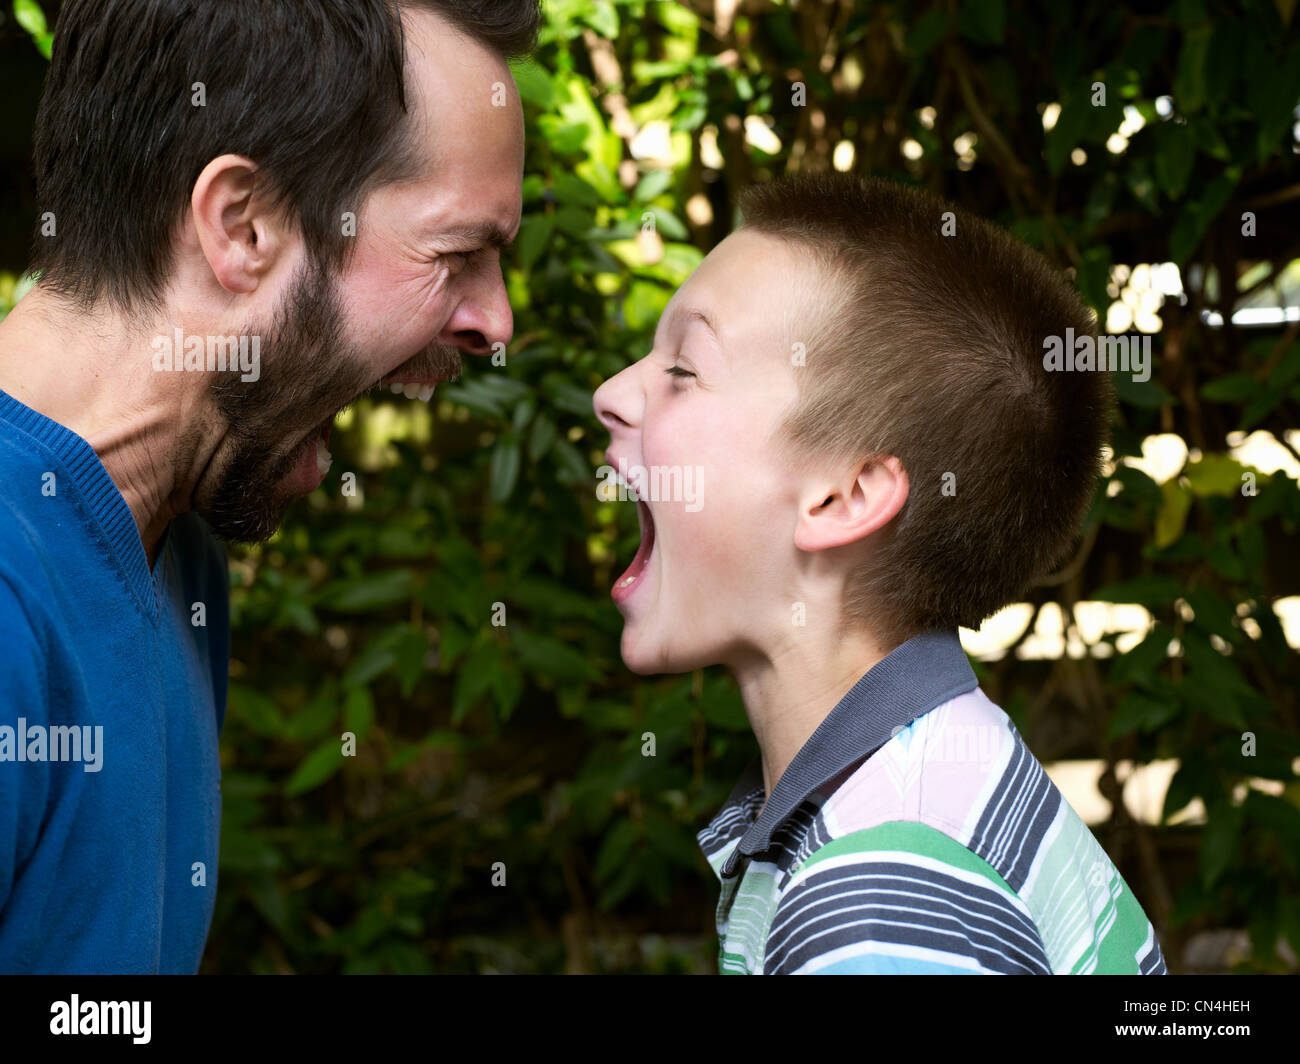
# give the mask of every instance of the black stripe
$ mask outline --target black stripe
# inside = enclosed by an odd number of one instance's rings
[[[1063,800],[1058,790],[1029,750],[1009,719],[1007,724],[1015,743],[1011,759],[975,829],[969,848],[987,861],[1017,894],[1023,886],[1042,841],[1057,813]],[[1019,808],[1015,808],[1017,799],[1026,798]]]
[[[772,936],[768,940],[764,971],[775,975],[792,972],[818,956],[847,945],[872,941],[897,943],[930,948],[973,958],[988,970],[1009,974],[1050,974],[1051,970],[1038,929],[995,886],[972,896],[972,884],[936,872],[894,862],[869,862],[834,868],[814,874],[781,899],[772,923]],[[863,875],[873,876],[869,887],[862,884]],[[875,879],[877,873],[889,878]]]

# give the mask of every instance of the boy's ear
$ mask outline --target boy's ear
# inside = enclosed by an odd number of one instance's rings
[[[257,165],[246,157],[228,154],[213,158],[196,179],[191,198],[192,221],[202,253],[218,282],[228,291],[234,293],[251,293],[270,269],[283,243],[279,219],[271,216],[265,205],[265,197],[252,195]]]
[[[883,527],[896,516],[907,499],[909,488],[907,473],[898,458],[892,456],[875,456],[865,461],[851,478],[838,484],[823,479],[811,482],[801,502],[795,533],[795,546],[802,551],[818,551],[847,545],[859,541]]]

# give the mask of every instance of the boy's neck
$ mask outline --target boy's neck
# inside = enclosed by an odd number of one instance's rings
[[[768,796],[802,747],[849,690],[871,668],[891,652],[895,646],[881,643],[870,633],[860,629],[830,633],[824,638],[811,638],[802,634],[773,654],[761,656],[733,668],[752,729],[760,746],[765,792]]]

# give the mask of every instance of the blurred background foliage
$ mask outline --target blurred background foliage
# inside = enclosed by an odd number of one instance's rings
[[[1116,801],[1093,828],[1154,920],[1172,970],[1286,971],[1300,949],[1300,805],[1296,659],[1276,607],[1297,594],[1300,188],[1296,135],[1300,56],[1293,1],[1151,3],[1139,11],[1091,0],[1065,12],[1001,0],[908,5],[855,2],[549,0],[537,61],[515,66],[528,124],[523,227],[504,265],[517,328],[503,367],[478,360],[428,405],[398,396],[363,399],[339,418],[331,475],[266,546],[232,550],[233,664],[222,748],[224,809],[218,901],[204,972],[714,972],[716,883],[694,842],[755,749],[734,684],[720,671],[640,681],[622,667],[609,588],[638,542],[633,506],[598,499],[596,471],[607,442],[590,409],[595,386],[649,349],[655,322],[672,291],[733,224],[737,190],[789,170],[833,167],[923,185],[1005,225],[1068,270],[1109,331],[1154,334],[1155,371],[1145,384],[1122,376],[1110,474],[1087,520],[1077,558],[1033,590],[1004,652],[975,662],[986,691],[1011,714],[1041,761],[1096,760],[1102,798],[1116,800],[1131,764],[1175,763],[1172,783],[1150,819]],[[19,298],[33,209],[29,142],[55,10],[16,0],[0,33],[8,111],[1,138],[8,208],[0,217],[0,311]],[[1142,619],[1126,631],[1082,619],[1099,602],[1131,608]],[[1253,467],[1240,449],[1247,432],[1287,458],[1273,469]],[[1054,610],[1062,628],[1055,655],[1025,653]],[[356,735],[355,757],[340,756],[342,733]]]

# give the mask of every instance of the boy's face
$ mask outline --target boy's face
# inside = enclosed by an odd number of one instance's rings
[[[812,290],[811,266],[780,240],[741,229],[717,246],[673,297],[659,323],[652,352],[602,385],[593,398],[596,414],[612,435],[606,461],[638,490],[643,531],[641,547],[631,566],[617,578],[612,594],[625,619],[621,648],[625,664],[637,673],[680,672],[716,663],[734,666],[790,629],[798,551],[793,547],[799,492],[794,470],[778,450],[780,424],[798,401],[795,355]]]

